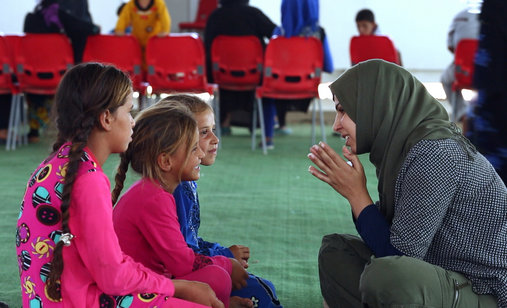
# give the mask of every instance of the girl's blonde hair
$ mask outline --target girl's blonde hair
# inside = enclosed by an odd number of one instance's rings
[[[199,114],[203,112],[208,111],[213,113],[213,108],[203,100],[196,95],[184,94],[174,94],[176,95],[171,95],[159,101],[159,104],[169,105],[172,104],[183,105],[189,108],[193,114]]]
[[[121,160],[115,178],[115,187],[112,193],[112,198],[113,204],[115,204],[123,188],[129,165],[136,172],[144,177],[158,181],[166,190],[169,185],[165,181],[157,162],[158,156],[162,153],[167,153],[172,156],[181,146],[185,146],[185,156],[188,158],[191,148],[197,140],[196,139],[197,124],[189,108],[176,103],[166,104],[161,104],[160,102],[140,112],[136,117],[136,124],[133,130],[132,140],[125,153],[120,154]]]

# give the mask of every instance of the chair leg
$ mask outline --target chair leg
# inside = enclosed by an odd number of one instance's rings
[[[318,103],[319,107],[319,109],[320,115],[319,113],[321,127],[322,139],[323,141],[327,143],[326,136],[325,128],[324,117],[322,106],[322,103],[320,98],[317,98]]]
[[[312,125],[311,130],[312,144],[310,145],[314,145],[316,142],[316,134],[315,130],[316,122],[316,103],[315,99],[316,98],[312,99]]]
[[[252,116],[252,120],[251,139],[251,146],[253,152],[256,148],[256,134],[257,118],[258,106],[256,101],[253,106]],[[256,100],[262,99],[260,98],[256,98]]]
[[[22,113],[22,123],[21,121],[22,129],[21,138],[23,146],[24,145],[28,145],[28,134],[29,126],[28,111],[28,107],[25,103],[24,96],[23,94],[19,94],[18,97],[18,103],[21,107]]]
[[[8,131],[6,143],[6,150],[15,150],[18,139],[18,127],[21,122],[21,117],[20,102],[19,95],[13,95],[11,101],[11,107],[9,117]]]
[[[262,98],[258,98],[257,101],[257,106],[259,119],[260,125],[261,135],[261,139],[263,154],[267,154],[267,149],[265,131],[265,127],[263,109],[262,102]]]
[[[457,117],[456,117],[458,109],[458,104],[457,102],[459,93],[458,90],[452,92],[450,101],[451,105],[451,113],[450,120],[451,122],[455,122],[457,121]]]

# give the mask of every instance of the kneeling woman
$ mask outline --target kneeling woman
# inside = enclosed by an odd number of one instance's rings
[[[448,119],[446,111],[409,72],[398,66],[381,60],[372,60],[356,65],[330,85],[335,101],[337,113],[333,128],[347,140],[342,152],[349,164],[325,143],[313,146],[309,158],[316,165],[309,168],[311,174],[328,184],[349,201],[356,227],[360,237],[336,234],[324,236],[319,256],[319,269],[322,294],[329,307],[395,307],[507,307],[507,189],[491,165]],[[380,200],[374,205],[366,187],[366,178],[361,163],[356,155],[370,152],[370,160],[376,168]]]

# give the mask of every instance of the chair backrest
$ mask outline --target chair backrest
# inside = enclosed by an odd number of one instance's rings
[[[290,99],[318,97],[318,86],[320,82],[323,64],[323,53],[322,44],[319,39],[312,37],[292,37],[288,38],[279,36],[271,39],[267,46],[264,61],[264,72],[262,86],[263,97],[282,98]]]
[[[3,36],[0,36],[0,94],[7,94],[12,92],[12,81],[11,76],[13,72],[13,64],[8,44],[6,40]]]
[[[140,44],[135,37],[128,35],[123,36],[109,35],[93,35],[88,37],[83,56],[83,62],[98,62],[113,65],[125,72],[128,73],[133,83],[134,89],[138,90],[143,79],[142,72],[142,56]]]
[[[454,63],[455,65],[455,80],[453,84],[454,89],[472,88],[475,61],[474,60],[475,56],[478,46],[478,40],[474,39],[461,39],[456,46]]]
[[[16,66],[16,70],[21,91],[25,92],[50,95],[55,93],[58,85],[62,77],[67,70],[73,66],[73,53],[69,39],[64,34],[27,34],[21,38],[19,45],[19,53],[15,56]]]
[[[154,93],[187,92],[193,92],[204,91],[207,87],[207,81],[205,69],[205,55],[203,43],[197,35],[193,34],[171,34],[168,36],[150,38],[146,47],[147,81],[153,89]]]
[[[208,18],[211,13],[218,7],[218,0],[200,0],[199,3],[195,19],[193,22],[183,22],[179,24],[180,29],[204,29]]]
[[[262,45],[257,36],[233,36],[219,35],[213,41],[211,51],[212,71],[214,82],[223,88],[233,90],[242,90],[255,89],[259,84],[261,80],[264,53]]]
[[[351,38],[350,45],[350,56],[352,65],[371,59],[381,59],[398,64],[400,64],[398,53],[392,41],[388,37],[384,36],[378,36],[370,35],[368,36],[355,36]]]

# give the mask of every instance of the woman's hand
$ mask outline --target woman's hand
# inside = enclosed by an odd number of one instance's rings
[[[363,167],[358,157],[350,152],[345,145],[342,149],[344,157],[350,161],[352,167],[336,153],[330,146],[323,142],[320,142],[319,145],[315,145],[310,148],[309,159],[318,167],[310,166],[308,171],[317,178],[327,183],[334,189],[349,201],[354,215],[357,218],[362,210],[369,205],[373,203],[366,187],[366,178]]]
[[[229,258],[231,262],[232,266],[231,281],[232,279],[232,289],[234,290],[238,290],[246,286],[247,285],[248,273],[240,263],[239,261],[234,258]]]
[[[200,304],[214,308],[224,308],[224,304],[217,298],[215,293],[208,284],[200,282],[194,281],[179,280],[175,279],[173,282],[175,289],[174,297],[196,303]]]
[[[249,250],[250,249],[246,246],[240,245],[233,245],[229,247],[229,249],[232,253],[235,259],[239,261],[245,269],[248,268]]]

